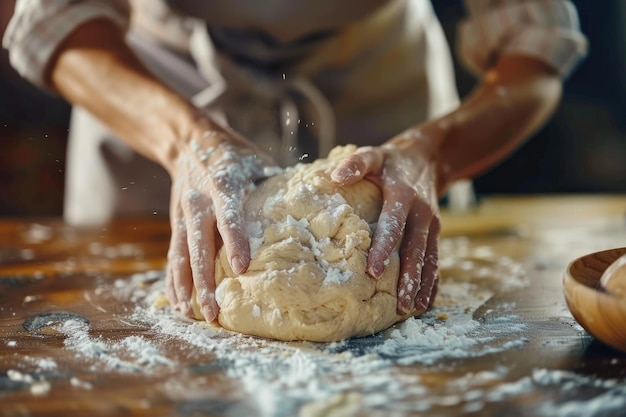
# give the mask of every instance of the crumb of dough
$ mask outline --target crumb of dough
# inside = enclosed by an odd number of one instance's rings
[[[155,298],[153,303],[153,307],[156,309],[160,309],[168,307],[170,305],[167,297],[165,294],[159,293]]]
[[[437,314],[436,318],[438,319],[436,320],[440,320],[444,321],[448,319],[449,317],[447,313],[442,312],[438,314]]]

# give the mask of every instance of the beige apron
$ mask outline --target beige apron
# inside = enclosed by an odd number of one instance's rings
[[[298,43],[277,47],[278,53],[273,57],[272,41],[259,45],[254,37],[237,31],[211,28],[203,20],[190,20],[189,57],[173,52],[138,29],[129,34],[129,44],[152,71],[168,85],[223,122],[227,123],[274,156],[283,166],[324,155],[336,144],[377,145],[410,126],[453,110],[458,104],[448,44],[428,0],[391,0],[369,16],[336,31],[326,30]],[[118,215],[166,214],[168,209],[170,181],[164,169],[132,151],[82,108],[74,108],[71,122],[66,183],[65,219],[72,224],[98,224]]]

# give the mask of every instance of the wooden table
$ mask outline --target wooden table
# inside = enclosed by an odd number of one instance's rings
[[[388,333],[335,345],[287,344],[237,336],[172,316],[168,311],[143,304],[143,317],[135,309],[150,288],[158,288],[169,238],[167,219],[126,219],[95,229],[74,229],[56,220],[0,221],[0,416],[149,415],[305,416],[486,415],[526,416],[551,415],[626,416],[626,356],[591,338],[572,318],[564,303],[560,280],[567,263],[586,253],[626,245],[626,196],[568,196],[560,197],[494,197],[482,200],[476,209],[462,213],[443,212],[442,261],[443,281],[466,273],[466,284],[488,295],[476,305],[465,308],[479,333],[465,334],[446,322],[446,306],[425,320],[426,328],[448,325],[447,335],[462,345],[460,351],[445,353],[425,349],[423,358],[387,357],[377,348],[392,336]],[[503,290],[489,274],[512,273],[527,284]],[[172,323],[186,330],[184,338],[172,333]],[[475,342],[473,353],[462,352],[468,341]]]

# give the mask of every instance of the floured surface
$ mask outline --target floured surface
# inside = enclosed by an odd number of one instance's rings
[[[366,261],[371,239],[382,205],[381,191],[373,184],[364,180],[350,186],[340,187],[331,181],[330,173],[344,157],[353,153],[356,147],[336,147],[327,158],[289,168],[282,174],[269,178],[249,195],[244,206],[250,242],[252,260],[246,272],[240,275],[235,274],[230,267],[225,250],[221,248],[216,265],[216,299],[220,308],[218,320],[223,327],[246,334],[281,340],[303,340],[321,342],[339,341],[350,337],[374,334],[398,321],[421,312],[414,310],[403,316],[396,314],[396,286],[399,274],[399,259],[397,251],[392,252],[382,276],[375,280],[366,273]],[[203,318],[197,304],[194,309],[198,318]]]
[[[323,416],[330,409],[377,409],[381,414],[406,407],[428,409],[441,400],[432,396],[431,387],[417,375],[403,374],[401,370],[406,367],[417,366],[429,369],[445,369],[451,361],[477,358],[523,347],[528,341],[526,324],[512,311],[513,306],[503,305],[500,318],[489,322],[477,321],[472,314],[496,291],[514,291],[525,287],[527,283],[522,266],[505,258],[497,258],[486,248],[475,250],[468,248],[466,242],[459,240],[445,243],[443,251],[467,251],[463,261],[451,260],[450,274],[440,287],[439,306],[418,319],[411,318],[377,335],[333,343],[279,342],[249,337],[202,322],[184,320],[171,313],[164,299],[163,278],[158,271],[147,274],[136,274],[129,280],[117,280],[110,289],[113,297],[120,301],[131,300],[137,305],[128,316],[129,321],[148,326],[161,338],[193,350],[195,355],[208,361],[213,369],[222,369],[239,390],[246,405],[262,416]],[[175,359],[167,357],[157,342],[149,342],[142,338],[129,337],[110,344],[90,336],[84,324],[72,319],[53,327],[66,336],[65,347],[90,362],[93,370],[104,370],[122,373],[160,373],[175,370]],[[482,283],[467,273],[459,273],[470,259],[483,262]],[[174,393],[202,395],[183,379],[169,382]],[[501,280],[492,279],[496,270],[503,275]]]
[[[377,334],[340,343],[277,342],[246,336],[177,317],[162,306],[162,257],[169,238],[166,221],[161,232],[128,229],[127,235],[116,232],[110,240],[101,229],[88,237],[100,243],[92,246],[71,230],[65,230],[45,249],[35,244],[15,252],[0,281],[0,415],[70,415],[70,409],[81,415],[182,416],[210,415],[231,416],[451,416],[469,415],[546,416],[619,416],[626,405],[626,356],[598,345],[571,319],[562,299],[560,276],[570,257],[626,242],[626,226],[621,221],[583,226],[578,222],[561,229],[547,227],[507,230],[467,237],[444,237],[441,242],[443,278],[440,296],[435,309]],[[121,236],[129,240],[139,232],[146,243],[120,243]],[[29,273],[17,274],[21,262],[32,266]],[[66,246],[72,250],[71,259],[60,256]],[[14,235],[3,244],[17,241]]]

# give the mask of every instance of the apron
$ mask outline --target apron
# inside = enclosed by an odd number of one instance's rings
[[[148,68],[166,84],[222,123],[226,123],[265,150],[284,166],[325,156],[333,146],[343,144],[378,145],[411,126],[454,110],[459,104],[448,45],[430,2],[426,0],[390,0],[362,19],[338,28],[324,28],[306,36],[282,42],[261,33],[209,24],[204,20],[191,18],[185,21],[188,36],[187,53],[182,53],[166,45],[139,25],[130,30],[127,42]],[[67,222],[78,225],[92,225],[106,222],[115,216],[139,216],[168,214],[170,178],[162,167],[131,150],[81,107],[74,107],[72,116],[68,147],[64,216]]]

